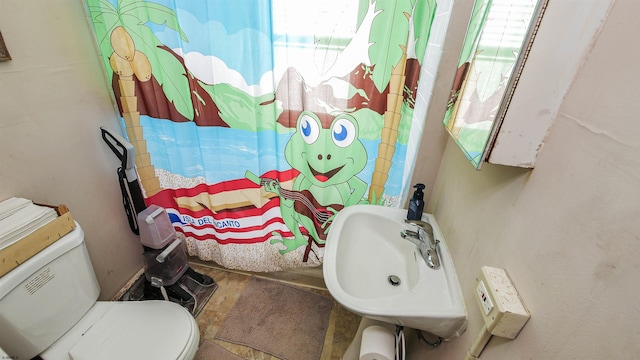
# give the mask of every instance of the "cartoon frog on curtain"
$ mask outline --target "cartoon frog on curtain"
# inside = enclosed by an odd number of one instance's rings
[[[364,170],[367,160],[367,154],[364,146],[358,138],[358,124],[355,118],[348,114],[341,114],[333,118],[331,122],[321,120],[319,116],[310,111],[303,111],[298,118],[296,128],[285,148],[285,158],[292,168],[299,172],[291,190],[283,189],[277,179],[257,179],[256,175],[246,174],[251,178],[260,183],[266,191],[278,194],[280,198],[280,208],[283,219],[286,225],[294,235],[292,239],[282,237],[277,231],[271,234],[277,238],[271,240],[272,244],[282,243],[285,248],[279,251],[284,254],[306,245],[303,261],[307,261],[313,242],[322,247],[325,242],[332,220],[342,208],[362,202],[368,185],[355,175]],[[303,235],[300,225],[308,232],[308,239]]]

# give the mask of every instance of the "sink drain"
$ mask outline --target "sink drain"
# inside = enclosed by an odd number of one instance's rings
[[[395,275],[390,275],[388,278],[388,282],[393,286],[399,286],[401,282],[401,281],[399,277]]]

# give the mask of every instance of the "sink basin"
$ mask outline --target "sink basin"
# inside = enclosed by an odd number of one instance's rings
[[[400,235],[402,230],[415,229],[415,225],[405,224],[406,210],[374,205],[354,205],[344,209],[334,218],[325,243],[323,273],[325,282],[330,293],[341,305],[355,313],[368,318],[416,329],[423,330],[446,339],[460,335],[466,328],[466,310],[456,272],[445,241],[432,214],[423,214],[422,220],[432,224],[434,237],[439,241],[438,250],[441,266],[436,270],[428,267],[417,246]]]

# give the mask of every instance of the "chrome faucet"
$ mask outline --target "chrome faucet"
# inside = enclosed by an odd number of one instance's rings
[[[405,220],[406,223],[415,225],[416,231],[407,229],[401,231],[401,237],[417,245],[424,260],[429,267],[436,270],[440,268],[440,262],[438,253],[438,249],[439,240],[435,239],[433,232],[433,227],[427,222],[420,220]]]

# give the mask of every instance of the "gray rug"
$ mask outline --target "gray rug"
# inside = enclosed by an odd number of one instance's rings
[[[243,358],[234,354],[230,352],[224,348],[213,342],[205,340],[200,346],[194,360],[244,360]]]
[[[252,278],[247,284],[238,300],[225,319],[215,338],[225,341],[250,347],[285,360],[311,360],[320,358],[328,325],[332,303],[331,299],[309,291],[303,290],[278,282]]]

